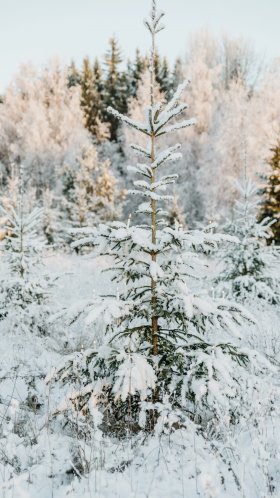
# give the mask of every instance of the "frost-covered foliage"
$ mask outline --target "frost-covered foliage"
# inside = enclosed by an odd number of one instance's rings
[[[255,184],[246,175],[243,183],[237,185],[240,197],[235,206],[234,217],[225,227],[225,231],[230,234],[235,236],[239,239],[236,244],[226,246],[220,251],[219,255],[223,263],[224,268],[218,278],[220,289],[242,302],[248,299],[254,300],[255,299],[266,300],[274,304],[279,303],[280,295],[279,264],[279,251],[274,247],[266,247],[267,240],[271,238],[272,228],[274,221],[273,219],[265,218],[259,223],[257,219],[259,201],[258,194],[258,190]]]
[[[189,90],[189,97],[192,113],[197,117],[198,125],[191,130],[181,130],[173,139],[182,143],[183,160],[179,168],[180,182],[175,189],[185,214],[185,219],[189,226],[196,226],[197,222],[213,220],[222,221],[231,216],[237,192],[235,184],[242,172],[242,149],[240,145],[245,134],[247,138],[248,170],[251,178],[259,185],[261,176],[268,169],[266,164],[271,145],[277,141],[280,115],[279,96],[279,59],[261,71],[261,61],[253,52],[251,47],[242,40],[225,38],[221,41],[209,33],[202,31],[193,36],[188,47],[187,59],[182,68],[184,76],[192,80]]]
[[[61,177],[62,167],[65,162],[73,164],[82,147],[90,143],[90,136],[85,127],[83,113],[80,107],[80,95],[78,87],[67,88],[68,72],[57,60],[53,60],[48,68],[41,71],[30,65],[23,66],[15,80],[6,90],[4,101],[1,105],[0,120],[0,156],[8,174],[12,161],[20,162],[25,165],[26,176],[40,194],[45,187],[54,188],[60,186],[54,181]]]
[[[190,227],[197,226],[197,223],[212,220],[222,220],[231,215],[237,193],[235,182],[241,175],[242,153],[240,146],[244,133],[248,138],[249,175],[259,184],[259,175],[267,169],[266,162],[271,144],[275,141],[280,116],[279,97],[279,61],[265,70],[261,66],[261,61],[254,52],[251,46],[243,40],[224,37],[221,41],[206,31],[202,31],[195,34],[189,41],[186,60],[176,71],[185,78],[192,78],[187,92],[192,114],[197,117],[197,126],[191,129],[179,130],[170,138],[165,136],[166,145],[172,145],[172,140],[182,143],[182,160],[178,163],[179,181],[174,188],[183,210],[186,224]],[[134,120],[138,120],[143,111],[142,104],[147,101],[149,94],[148,74],[143,73],[137,95],[129,102],[128,113]],[[119,141],[124,150],[128,162],[132,160],[128,145],[133,141],[134,130],[123,129],[124,140]],[[144,138],[139,137],[138,141],[140,145]],[[216,182],[212,181],[215,174]]]

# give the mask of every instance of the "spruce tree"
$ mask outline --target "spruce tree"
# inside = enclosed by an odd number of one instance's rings
[[[102,97],[103,99],[103,93],[104,89],[103,78],[102,68],[98,58],[95,58],[95,60],[93,66],[93,71],[94,77],[96,84],[97,89],[99,93]]]
[[[167,99],[170,99],[172,95],[173,87],[172,74],[171,74],[167,58],[165,56],[162,61],[161,69],[158,82],[162,91],[164,92]]]
[[[81,76],[81,105],[84,111],[86,128],[91,132],[96,142],[99,143],[103,140],[109,137],[108,125],[102,122],[104,113],[103,96],[102,91],[103,87],[102,82],[102,75],[100,66],[98,60],[96,59],[93,67],[92,67],[88,57],[83,60],[83,68]]]
[[[168,100],[171,97],[172,91],[172,76],[169,69],[169,65],[166,56],[162,59],[157,50],[155,53],[154,63],[155,81],[159,85],[160,89],[165,95]]]
[[[131,168],[141,179],[134,182],[135,189],[130,194],[144,199],[137,212],[146,215],[146,222],[135,227],[130,218],[127,223],[116,222],[110,225],[103,225],[93,230],[78,231],[85,236],[73,246],[93,245],[98,254],[107,255],[112,261],[113,281],[117,282],[117,290],[109,295],[97,297],[87,309],[86,323],[91,324],[97,338],[102,337],[99,318],[103,317],[105,332],[101,347],[84,351],[78,358],[72,356],[63,367],[51,375],[66,382],[75,382],[75,373],[78,360],[83,376],[83,387],[63,405],[63,411],[80,406],[85,414],[96,416],[91,407],[99,407],[107,416],[103,419],[107,430],[125,432],[129,426],[133,431],[140,427],[151,430],[155,427],[179,427],[186,424],[201,404],[207,407],[214,417],[229,416],[241,387],[236,379],[249,359],[238,347],[238,329],[248,317],[240,306],[224,299],[215,299],[208,296],[202,282],[205,266],[199,252],[230,238],[207,231],[186,231],[177,223],[173,226],[167,226],[164,204],[172,199],[163,192],[176,181],[177,175],[161,175],[161,170],[169,163],[176,162],[180,157],[178,144],[159,151],[158,138],[193,125],[194,119],[185,119],[176,123],[176,118],[189,107],[179,101],[188,82],[182,83],[167,104],[157,103],[154,96],[155,76],[155,37],[163,28],[161,21],[164,14],[156,11],[156,1],[152,0],[151,18],[144,22],[152,38],[150,69],[151,80],[150,91],[150,104],[146,109],[144,122],[136,122],[112,108],[108,110],[124,124],[131,127],[147,138],[146,148],[133,143],[132,148],[143,160]]]
[[[69,68],[68,73],[68,86],[70,87],[78,85],[80,85],[81,81],[81,75],[79,71],[76,66],[75,62],[73,61],[72,61]]]
[[[1,260],[0,299],[0,322],[4,321],[3,329],[12,332],[37,333],[43,335],[48,334],[48,318],[50,314],[48,303],[50,280],[49,276],[41,273],[41,262],[42,254],[45,249],[45,243],[39,232],[42,225],[42,210],[38,208],[28,209],[23,184],[23,173],[21,172],[16,206],[6,209],[0,205],[0,212],[6,221],[6,235],[1,244],[2,255]]]
[[[175,62],[172,74],[172,86],[173,88],[177,88],[181,80],[182,81],[184,78],[184,72],[183,63],[181,59],[179,58],[177,58]]]
[[[95,116],[96,117],[95,113],[94,104],[96,96],[94,81],[93,72],[88,56],[83,61],[83,66],[81,80],[81,104],[84,111],[85,117],[85,123],[88,130],[94,135]]]
[[[269,218],[265,218],[259,223],[257,217],[259,202],[258,195],[258,189],[254,183],[248,178],[245,166],[245,176],[242,183],[237,184],[240,197],[236,202],[235,206],[233,219],[226,224],[225,231],[231,235],[235,236],[239,239],[236,244],[225,245],[219,253],[219,260],[223,262],[224,268],[218,277],[219,287],[221,291],[241,302],[248,300],[252,302],[270,302],[274,304],[279,303],[280,293],[280,285],[277,267],[279,267],[277,252],[273,248],[269,249],[266,247],[266,243],[271,237],[273,225],[273,221]]]
[[[128,76],[130,84],[130,93],[129,97],[131,97],[135,98],[137,94],[138,88],[142,78],[143,74],[147,69],[149,65],[149,62],[147,57],[142,57],[141,53],[139,49],[136,50],[135,58],[134,62],[129,64],[127,72],[128,72]]]
[[[104,100],[106,108],[109,106],[113,106],[120,112],[126,112],[127,108],[127,79],[125,73],[121,72],[119,67],[123,60],[117,39],[114,37],[109,40],[109,48],[105,55],[106,75],[104,83]],[[117,119],[113,116],[109,112],[105,113],[106,119],[111,125],[111,140],[117,140],[117,132],[119,124]]]
[[[262,193],[264,197],[260,212],[260,221],[267,217],[275,220],[271,227],[272,233],[272,237],[268,239],[269,243],[274,242],[279,245],[280,243],[280,139],[275,146],[271,150],[272,155],[268,163],[270,170],[266,178],[266,184],[263,189]]]

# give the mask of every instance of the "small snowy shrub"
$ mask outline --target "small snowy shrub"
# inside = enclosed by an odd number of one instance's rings
[[[38,229],[41,225],[42,210],[38,208],[28,211],[24,208],[24,196],[22,184],[19,188],[17,207],[6,210],[0,206],[1,214],[5,219],[7,236],[1,241],[0,249],[2,253],[1,258],[0,303],[0,321],[5,320],[6,328],[9,332],[17,331],[47,334],[48,330],[47,319],[50,312],[47,302],[49,296],[50,278],[46,275],[40,274],[40,270],[42,254],[45,249],[45,243],[43,239],[38,233]]]
[[[238,183],[238,189],[240,194],[240,198],[236,203],[233,220],[226,225],[225,230],[228,233],[237,237],[239,241],[237,244],[225,244],[218,253],[223,263],[224,267],[218,278],[220,291],[225,293],[241,302],[248,300],[256,300],[276,304],[280,302],[279,259],[279,255],[277,250],[274,246],[267,247],[267,241],[271,238],[272,234],[271,227],[273,226],[274,220],[266,218],[259,222],[257,220],[257,209],[259,203],[257,199],[258,188],[246,176],[242,185]]]

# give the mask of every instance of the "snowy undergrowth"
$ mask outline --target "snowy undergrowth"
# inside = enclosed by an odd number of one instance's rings
[[[43,378],[64,360],[65,354],[64,340],[54,335],[49,342],[32,336],[19,337],[10,335],[2,329],[1,352],[2,361],[1,366],[1,491],[4,498],[20,497],[65,498],[70,496],[101,497],[193,497],[197,496],[214,497],[242,497],[255,498],[280,495],[280,418],[279,373],[278,368],[280,341],[278,336],[279,318],[276,307],[271,305],[256,311],[256,305],[252,304],[251,311],[255,313],[258,326],[242,329],[243,336],[260,352],[270,356],[277,369],[268,376],[262,376],[250,385],[245,386],[246,397],[241,415],[235,423],[228,426],[226,419],[223,427],[212,419],[202,427],[189,421],[186,427],[173,431],[152,436],[134,435],[128,430],[121,440],[106,436],[97,428],[87,437],[81,437],[63,426],[63,418],[53,421],[52,414],[67,393],[67,388],[53,384],[47,386]],[[58,302],[70,308],[75,305],[77,295],[83,300],[88,298],[88,291],[95,287],[97,292],[103,292],[108,285],[109,274],[99,272],[109,264],[106,258],[93,259],[86,256],[59,254],[46,258],[47,268],[55,275],[59,267],[63,275],[55,291],[55,312]],[[93,343],[92,330],[84,328],[84,348]],[[71,337],[73,351],[81,339]],[[51,347],[57,340],[61,347],[60,351]],[[83,350],[78,354],[83,356]]]

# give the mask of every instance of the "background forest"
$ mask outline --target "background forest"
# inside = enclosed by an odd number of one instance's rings
[[[64,67],[55,59],[43,70],[28,65],[23,66],[2,97],[0,119],[0,154],[1,188],[3,197],[12,196],[12,187],[18,164],[24,164],[26,181],[32,198],[45,209],[45,229],[49,242],[53,242],[51,233],[65,231],[66,227],[87,224],[120,217],[126,219],[135,207],[127,200],[126,191],[130,182],[125,166],[131,161],[130,144],[134,139],[134,131],[126,130],[107,110],[109,104],[134,119],[140,119],[149,97],[149,56],[137,50],[134,61],[123,61],[121,49],[116,38],[112,38],[103,60],[87,57],[80,68],[73,62],[70,67]],[[273,182],[279,183],[279,117],[280,110],[279,83],[280,64],[278,58],[268,65],[245,40],[226,37],[218,39],[203,30],[190,39],[185,59],[179,60],[171,67],[166,59],[157,53],[155,64],[156,92],[162,102],[169,98],[180,81],[191,76],[192,82],[187,92],[191,111],[198,123],[191,131],[179,130],[174,140],[183,142],[182,159],[179,166],[180,183],[176,185],[174,205],[170,209],[170,216],[177,216],[189,228],[214,220],[219,223],[231,214],[237,194],[236,181],[241,179],[246,148],[248,175],[260,188],[260,199],[265,205],[260,212],[260,217],[273,214],[279,218],[279,194],[273,191]],[[274,227],[279,241],[279,221]],[[272,203],[276,195],[278,207]]]

